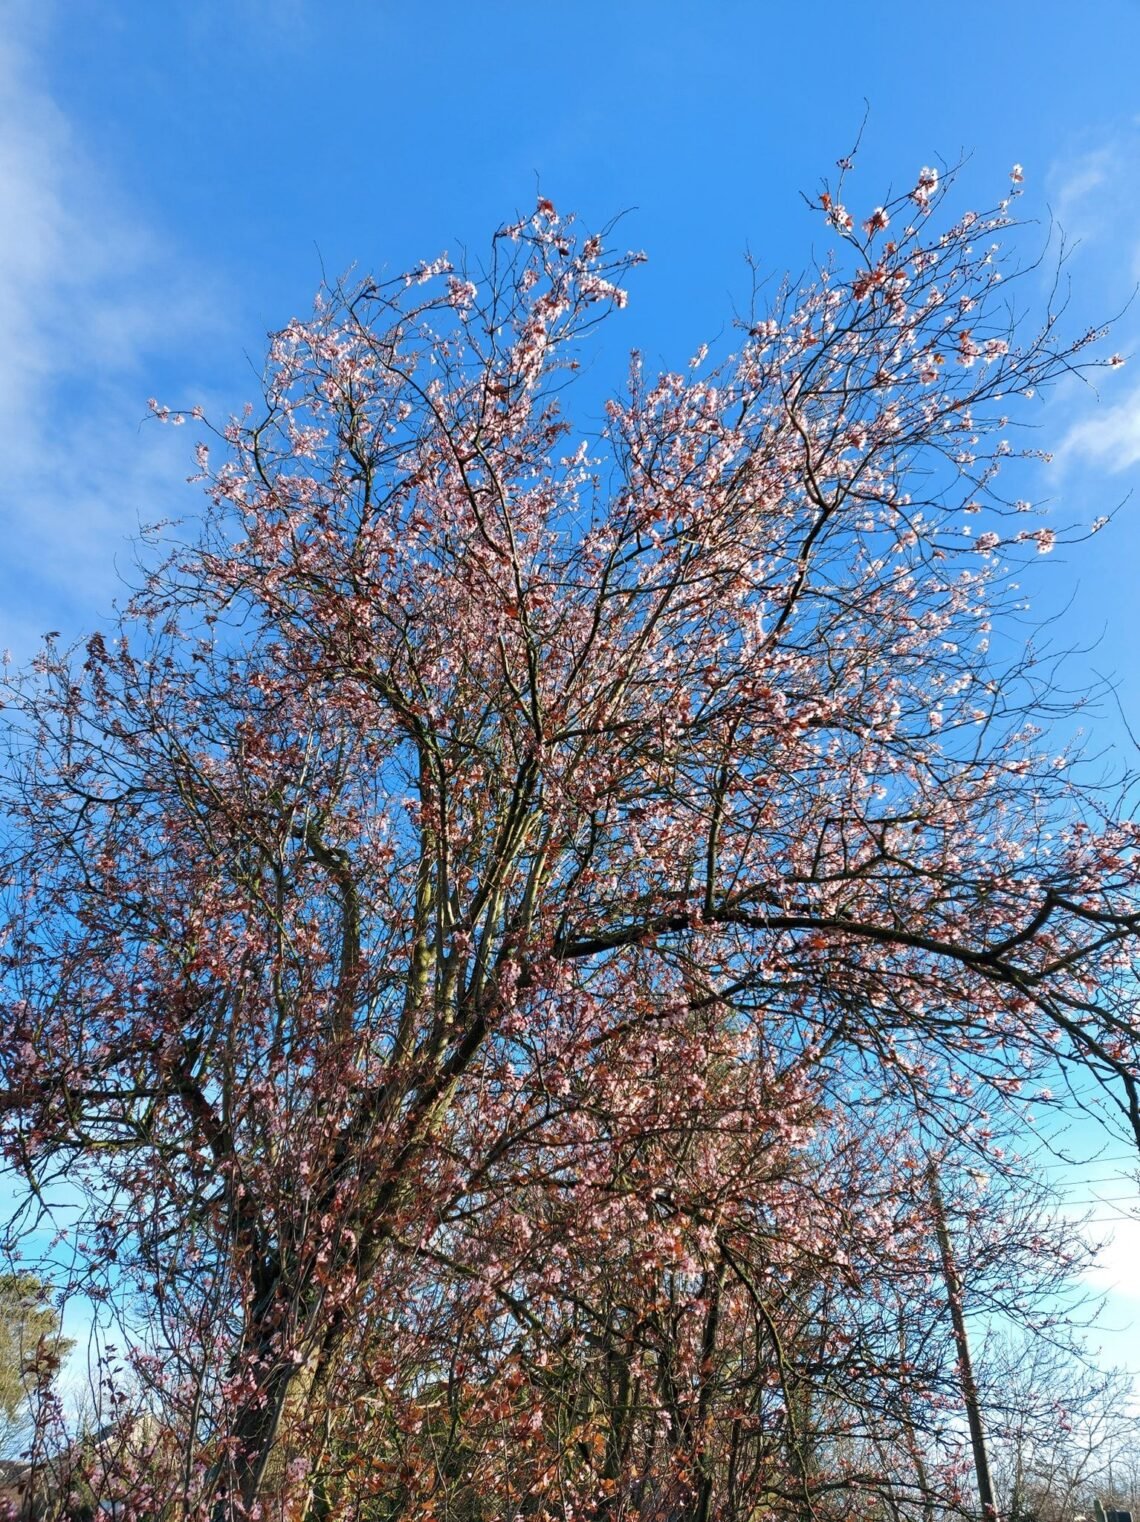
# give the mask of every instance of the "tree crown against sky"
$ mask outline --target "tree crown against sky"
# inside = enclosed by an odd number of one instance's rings
[[[427,264],[392,282],[332,289],[272,340],[262,409],[221,428],[222,462],[201,445],[207,517],[140,590],[122,627],[70,651],[49,643],[31,676],[10,686],[3,1102],[9,1159],[37,1179],[59,1159],[93,1186],[89,1262],[144,1284],[157,1329],[136,1363],[186,1447],[182,1489],[207,1505],[329,1496],[346,1473],[411,1507],[448,1493],[454,1516],[471,1515],[475,1432],[488,1496],[646,1514],[747,1515],[759,1498],[954,1494],[957,1470],[919,1465],[919,1433],[946,1435],[946,1362],[905,1352],[938,1344],[925,1174],[931,1157],[994,1167],[1022,1094],[1071,1071],[1105,1088],[1126,1135],[1140,1135],[1130,977],[1136,928],[1135,829],[1043,736],[1045,666],[992,653],[1017,600],[1008,564],[1052,550],[1058,531],[1035,516],[1013,427],[1023,397],[1099,357],[1099,332],[1062,338],[1054,315],[1022,332],[1013,268],[1000,262],[1012,206],[956,214],[929,168],[906,195],[854,217],[836,188],[818,201],[836,252],[810,282],[791,282],[740,322],[732,356],[654,377],[637,358],[596,432],[569,421],[574,380],[590,330],[622,304],[631,264],[541,200],[533,216],[499,230],[484,268]],[[1044,1242],[1030,1232],[1007,1248],[1025,1262]],[[866,1463],[878,1443],[906,1480]],[[601,1357],[611,1389],[590,1388]]]

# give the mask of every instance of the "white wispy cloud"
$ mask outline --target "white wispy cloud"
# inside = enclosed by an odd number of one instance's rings
[[[1139,309],[1132,299],[1140,272],[1140,204],[1121,190],[1129,183],[1140,144],[1140,123],[1122,123],[1100,142],[1078,144],[1046,169],[1044,183],[1050,211],[1061,232],[1068,257],[1060,270],[1046,260],[1042,274],[1050,283],[1058,277],[1058,304],[1066,306],[1075,292],[1077,306],[1064,312],[1067,330],[1075,334],[1084,322],[1097,327],[1108,323],[1108,334],[1095,350],[1095,357],[1104,360],[1115,350],[1130,358],[1140,342]],[[1065,488],[1068,499],[1087,497],[1091,501],[1103,496],[1101,477],[1116,477],[1140,465],[1140,383],[1129,370],[1102,373],[1091,388],[1071,381],[1058,387],[1050,405],[1055,458],[1068,472]]]
[[[50,41],[51,12],[38,0],[36,6],[6,4],[0,48],[0,224],[7,230],[0,246],[0,522],[4,534],[0,570],[0,641],[26,656],[44,629],[91,617],[110,602],[116,583],[115,562],[130,564],[129,540],[141,523],[168,515],[186,469],[187,442],[155,426],[140,426],[155,375],[193,382],[185,370],[190,339],[218,333],[220,305],[211,279],[189,265],[122,192],[43,81],[38,63]]]
[[[1103,225],[1098,194],[1111,179],[1119,153],[1118,145],[1111,143],[1072,156],[1052,166],[1047,178],[1047,187],[1052,211],[1064,231],[1069,234],[1081,230],[1084,236],[1095,234]]]
[[[1109,474],[1117,474],[1140,464],[1140,383],[1109,406],[1103,403],[1071,425],[1055,452],[1060,464],[1087,463]]]
[[[1133,1303],[1133,1308],[1140,1313],[1140,1218],[1128,1215],[1112,1226],[1107,1240],[1098,1253],[1096,1264],[1088,1271],[1087,1278],[1093,1287]]]
[[[1140,121],[1119,123],[1109,135],[1094,143],[1076,143],[1047,167],[1043,181],[1050,212],[1068,244],[1078,243],[1095,257],[1107,257],[1115,274],[1135,278],[1140,251],[1140,207],[1126,191],[1140,146]]]

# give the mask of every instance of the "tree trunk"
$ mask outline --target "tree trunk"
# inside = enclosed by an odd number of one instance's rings
[[[259,1392],[259,1404],[248,1404],[238,1415],[231,1434],[235,1447],[232,1470],[232,1493],[243,1509],[259,1502],[264,1522],[302,1522],[308,1509],[319,1458],[310,1432],[315,1390],[325,1381],[320,1380],[322,1350],[318,1347],[303,1364],[285,1366],[274,1371]],[[224,1496],[215,1509],[216,1522],[228,1522],[234,1511]]]
[[[956,1264],[935,1164],[932,1160],[927,1166],[927,1178],[936,1233],[941,1259],[958,1359],[960,1381],[970,1434],[978,1489],[984,1522],[997,1522],[997,1513],[987,1457],[978,1388],[973,1371],[962,1301],[962,1287]]]

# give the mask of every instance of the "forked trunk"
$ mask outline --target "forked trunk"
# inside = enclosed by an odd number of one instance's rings
[[[316,1389],[328,1383],[321,1373],[325,1365],[319,1348],[302,1364],[276,1370],[260,1393],[264,1398],[260,1404],[246,1406],[233,1428],[236,1451],[233,1469],[233,1492],[241,1510],[222,1499],[214,1511],[219,1522],[246,1515],[256,1503],[264,1522],[302,1522],[309,1510],[323,1446],[312,1421]]]

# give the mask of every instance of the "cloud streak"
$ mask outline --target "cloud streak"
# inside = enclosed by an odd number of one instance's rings
[[[1087,1279],[1097,1290],[1107,1292],[1133,1303],[1129,1308],[1134,1311],[1140,1306],[1140,1220],[1133,1216],[1126,1218],[1123,1214],[1119,1224],[1112,1226],[1108,1239],[1098,1252],[1095,1266],[1088,1271]]]
[[[1109,474],[1117,474],[1140,464],[1140,385],[1136,385],[1116,403],[1101,407],[1072,425],[1056,451],[1059,462],[1065,465],[1080,463],[1091,464]]]
[[[47,626],[74,633],[110,602],[116,582],[115,564],[131,560],[127,542],[142,522],[168,515],[187,471],[187,443],[154,426],[141,427],[148,391],[178,383],[180,402],[190,381],[189,342],[220,330],[215,282],[187,265],[121,192],[38,76],[37,55],[46,38],[42,15],[16,5],[6,9],[7,32],[0,44],[0,223],[9,231],[0,246],[0,437],[4,467],[0,485],[4,554],[0,566],[0,641],[25,658]]]

